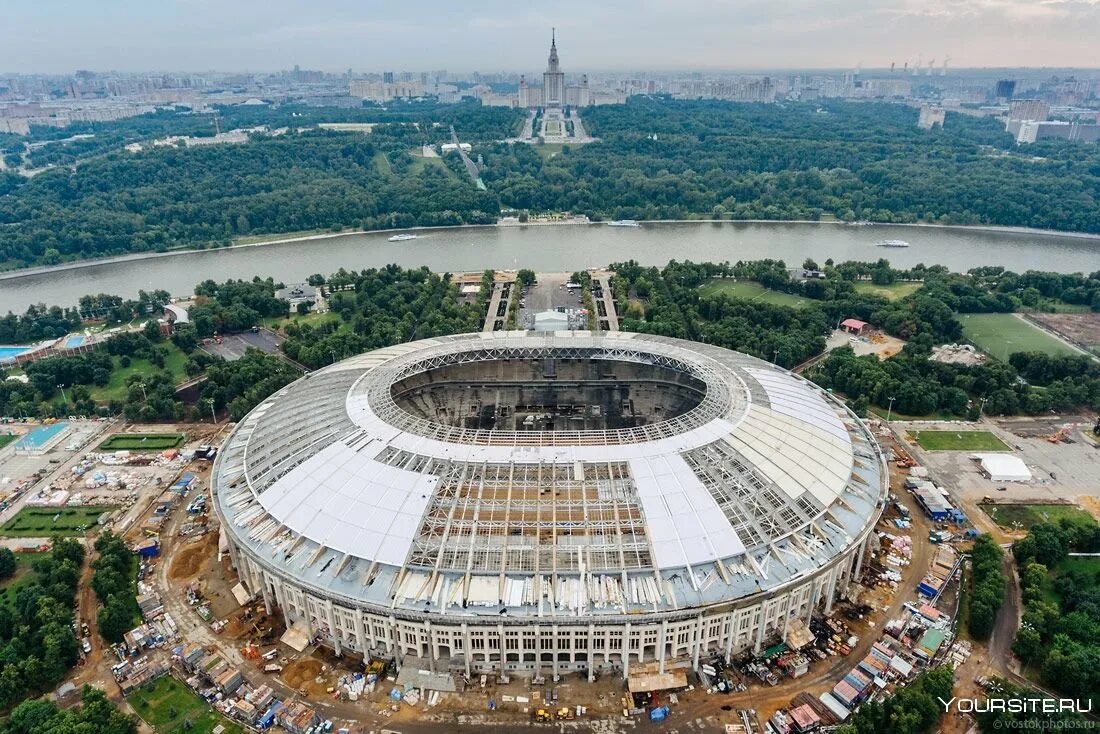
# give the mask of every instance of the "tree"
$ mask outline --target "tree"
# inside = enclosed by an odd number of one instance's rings
[[[0,548],[0,579],[7,579],[14,575],[17,567],[17,562],[14,554],[8,547]]]
[[[104,639],[113,643],[121,642],[125,633],[134,626],[134,610],[135,606],[132,599],[128,599],[120,594],[112,594],[100,609],[98,614],[97,621],[100,632]]]

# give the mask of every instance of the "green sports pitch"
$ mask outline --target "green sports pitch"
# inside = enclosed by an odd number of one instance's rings
[[[84,535],[88,529],[96,526],[99,516],[115,508],[109,506],[84,506],[78,507],[52,508],[48,507],[24,507],[0,528],[0,537],[74,537]]]
[[[1013,314],[960,314],[959,319],[966,337],[985,353],[1006,362],[1010,354],[1017,352],[1042,352],[1055,356],[1081,354],[1068,345],[1029,322]]]
[[[1010,451],[1009,447],[994,434],[988,431],[963,431],[941,430],[911,431],[912,438],[924,449],[930,451]]]
[[[184,442],[186,436],[181,433],[121,433],[111,436],[98,446],[100,451],[117,451],[121,450],[142,451],[160,451],[175,448]]]
[[[810,303],[810,299],[767,288],[754,281],[740,281],[729,279],[715,279],[700,286],[700,292],[704,295],[724,294],[738,299],[768,303],[774,305],[794,307],[802,307]]]

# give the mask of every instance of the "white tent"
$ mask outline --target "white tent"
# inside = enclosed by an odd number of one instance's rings
[[[569,326],[569,317],[564,313],[549,310],[541,312],[535,314],[534,321],[534,331],[561,331],[568,330]]]
[[[992,481],[1017,482],[1031,482],[1032,474],[1023,461],[1015,456],[1007,454],[976,454],[972,457],[980,462],[982,472],[988,476]]]

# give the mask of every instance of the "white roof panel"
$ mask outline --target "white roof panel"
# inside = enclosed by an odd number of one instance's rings
[[[358,557],[396,565],[404,563],[438,479],[376,462],[371,454],[354,450],[338,440],[317,453],[279,479],[259,496],[260,504],[292,530],[335,550]]]
[[[673,453],[655,457],[632,459],[629,463],[641,503],[658,568],[665,569],[713,562],[743,552],[744,545],[711,494],[680,455]]]

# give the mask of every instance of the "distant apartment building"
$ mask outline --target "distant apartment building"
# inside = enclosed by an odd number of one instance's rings
[[[425,93],[423,85],[418,81],[405,81],[391,82],[367,80],[353,80],[349,86],[349,92],[351,96],[374,102],[385,102],[397,99],[406,99],[424,97]]]
[[[1025,120],[1020,122],[1016,134],[1016,142],[1021,144],[1034,143],[1044,140],[1064,140],[1072,142],[1100,142],[1100,125],[1093,123],[1084,123],[1064,121],[1037,121]]]
[[[9,117],[0,117],[0,133],[5,133],[19,135],[28,135],[30,130],[30,125],[27,118]]]
[[[939,106],[926,104],[921,106],[917,124],[920,129],[929,130],[937,126],[943,128],[945,120],[945,112],[944,108]]]
[[[1010,101],[1014,95],[1016,84],[1015,80],[998,80],[995,85],[994,96],[997,101]]]
[[[1036,99],[1026,99],[1010,101],[1008,119],[1011,120],[1044,121],[1048,119],[1050,111],[1050,107],[1048,103],[1042,100]]]

